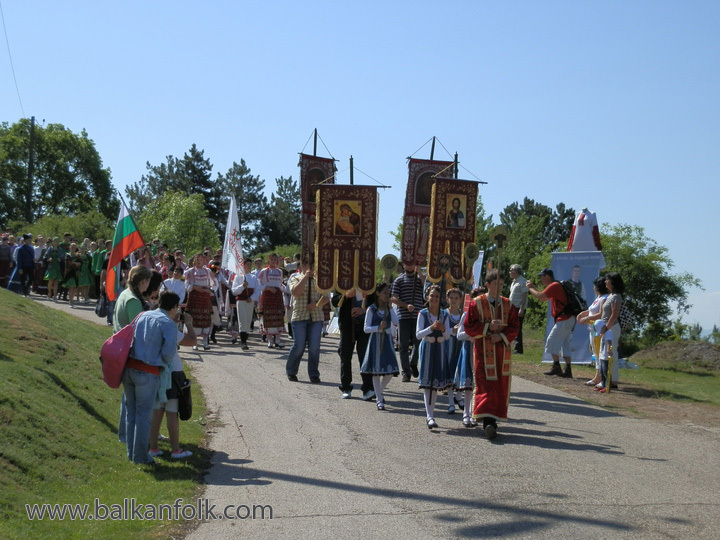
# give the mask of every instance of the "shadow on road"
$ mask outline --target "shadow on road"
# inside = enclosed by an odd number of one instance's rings
[[[205,478],[206,483],[216,485],[244,486],[251,485],[266,485],[276,482],[283,482],[386,498],[390,501],[407,501],[415,504],[419,501],[447,507],[450,513],[435,513],[438,509],[429,510],[428,514],[438,521],[463,523],[471,519],[476,522],[480,517],[477,512],[497,512],[509,518],[507,521],[460,527],[454,532],[457,536],[470,538],[516,536],[518,533],[529,532],[552,527],[560,521],[564,523],[572,522],[589,527],[599,527],[614,535],[626,534],[636,529],[632,526],[609,519],[593,518],[569,515],[561,511],[552,511],[548,505],[539,510],[523,506],[515,506],[487,499],[465,499],[420,492],[359,485],[317,478],[255,468],[250,465],[253,461],[242,459],[231,460],[225,452],[216,452],[212,473]],[[546,497],[554,504],[558,503],[556,494],[547,493],[538,495]]]

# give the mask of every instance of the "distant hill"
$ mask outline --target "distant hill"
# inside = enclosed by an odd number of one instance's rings
[[[644,350],[635,353],[629,360],[647,368],[664,369],[693,373],[700,371],[720,371],[720,345],[711,344],[703,341],[681,341],[679,342],[665,342]]]

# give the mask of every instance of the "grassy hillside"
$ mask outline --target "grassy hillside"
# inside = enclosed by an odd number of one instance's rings
[[[0,290],[0,452],[0,538],[82,537],[113,538],[128,535],[147,537],[167,534],[183,524],[178,522],[93,520],[29,520],[25,505],[49,503],[91,504],[91,511],[96,497],[104,505],[122,504],[124,498],[135,498],[138,503],[171,503],[180,497],[191,503],[198,494],[202,471],[208,464],[208,453],[200,448],[204,433],[204,403],[196,386],[194,392],[194,419],[181,423],[181,443],[196,454],[188,461],[174,462],[159,457],[155,466],[137,466],[128,461],[116,435],[121,390],[112,390],[103,383],[98,359],[100,346],[111,333],[109,328],[83,321],[61,312],[37,304],[5,290]]]

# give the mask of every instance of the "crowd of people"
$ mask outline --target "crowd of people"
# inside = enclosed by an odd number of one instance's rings
[[[331,309],[335,311],[339,328],[340,398],[352,398],[353,355],[358,359],[362,381],[360,388],[363,401],[375,400],[378,411],[386,411],[386,387],[395,376],[408,383],[415,378],[423,396],[428,429],[436,429],[435,410],[438,393],[447,397],[447,414],[462,410],[462,425],[472,429],[480,419],[487,438],[496,437],[498,420],[506,420],[509,397],[511,353],[523,354],[522,324],[529,296],[550,303],[554,324],[544,345],[554,364],[546,374],[571,378],[572,334],[577,324],[587,325],[597,364],[596,375],[585,383],[601,393],[618,386],[617,362],[611,362],[620,336],[619,314],[625,285],[617,272],[595,279],[596,301],[576,317],[567,312],[568,296],[549,268],[538,273],[542,291],[524,277],[520,265],[511,265],[508,299],[502,296],[504,281],[497,269],[486,272],[485,285],[466,295],[456,287],[445,290],[429,281],[412,265],[400,266],[400,275],[390,283],[379,283],[374,293],[366,297],[354,289],[325,296],[316,291],[312,267],[298,255],[291,259],[274,254],[243,260],[243,272],[234,275],[221,267],[222,251],[207,248],[186,260],[182,250],[171,250],[156,239],[122,262],[121,283],[125,289],[107,311],[107,321],[116,331],[133,322],[137,336],[123,380],[124,390],[118,434],[133,462],[148,462],[162,453],[157,447],[161,420],[166,417],[173,458],[181,459],[192,454],[180,448],[177,394],[184,377],[178,353],[178,344],[208,351],[220,330],[228,332],[231,345],[249,351],[256,323],[263,343],[272,350],[285,348],[284,334],[293,339],[285,364],[286,379],[296,383],[302,358],[307,350],[307,371],[309,383],[320,383],[319,359],[321,338],[326,335]],[[27,234],[18,239],[4,233],[0,250],[0,284],[27,296],[31,290],[57,302],[67,298],[71,306],[103,296],[111,242],[85,240],[78,242],[68,234],[48,240]]]

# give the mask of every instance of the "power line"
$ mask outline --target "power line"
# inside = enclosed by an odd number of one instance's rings
[[[7,49],[10,62],[11,69],[16,90],[20,106],[22,112],[23,118],[26,116],[25,114],[23,105],[16,77],[9,43],[8,34],[6,28],[3,9],[1,0],[0,2],[0,17],[2,21],[6,44]]]

